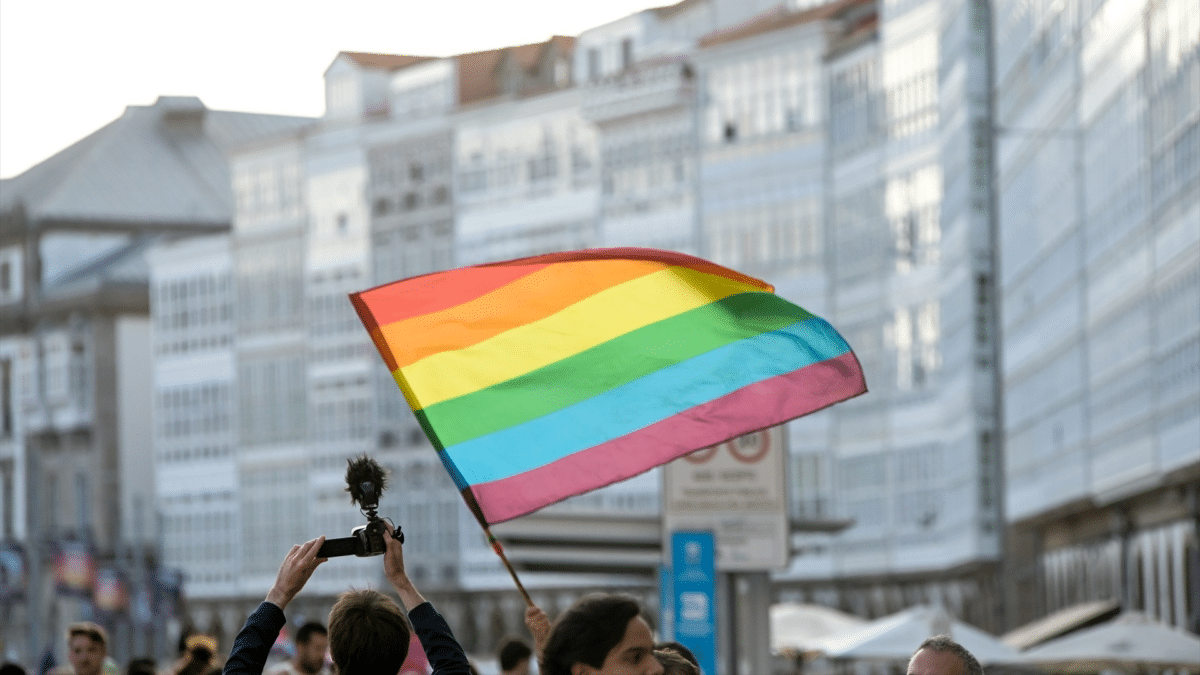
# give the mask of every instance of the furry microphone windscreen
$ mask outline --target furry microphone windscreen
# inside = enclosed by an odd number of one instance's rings
[[[347,490],[350,494],[352,502],[362,507],[371,502],[377,503],[386,486],[387,481],[384,469],[375,461],[364,454],[356,458],[348,459],[348,467],[346,473]],[[373,499],[368,498],[364,489],[364,483],[370,483],[373,491]]]

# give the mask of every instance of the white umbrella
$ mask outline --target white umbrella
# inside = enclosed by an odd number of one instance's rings
[[[855,631],[823,640],[821,646],[827,657],[843,659],[862,659],[896,661],[907,661],[924,640],[935,635],[946,634],[970,652],[983,664],[1020,663],[1024,661],[1021,655],[984,631],[954,619],[942,607],[917,606],[874,621]]]
[[[1200,638],[1136,612],[1125,612],[1110,622],[1078,631],[1035,647],[1023,653],[1028,662],[1077,671],[1096,671],[1104,668],[1135,665],[1195,669],[1200,668]]]
[[[770,624],[771,648],[773,652],[779,652],[789,649],[804,652],[816,650],[820,639],[854,630],[866,624],[865,620],[838,610],[820,605],[793,603],[778,603],[770,607]]]

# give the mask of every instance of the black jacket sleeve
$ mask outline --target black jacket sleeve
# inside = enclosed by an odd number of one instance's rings
[[[412,609],[408,616],[432,668],[432,675],[470,675],[470,666],[464,651],[453,635],[446,621],[433,607],[430,603],[426,602]]]
[[[246,623],[235,639],[232,651],[223,669],[223,675],[261,675],[272,647],[286,621],[284,613],[278,606],[264,601],[247,619]]]

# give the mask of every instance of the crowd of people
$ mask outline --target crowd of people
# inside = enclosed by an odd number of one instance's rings
[[[376,590],[348,590],[341,594],[330,612],[326,626],[313,622],[298,629],[294,656],[265,675],[397,675],[408,656],[411,632],[415,633],[434,675],[478,675],[443,618],[421,594],[405,571],[402,542],[387,535],[383,564],[385,576],[400,602]],[[579,599],[552,622],[541,609],[530,605],[525,617],[533,645],[516,638],[503,641],[497,654],[502,675],[528,675],[534,659],[542,675],[704,675],[695,656],[682,643],[658,643],[637,599],[619,594],[592,594]],[[275,583],[238,634],[222,669],[216,665],[218,646],[210,636],[189,636],[172,675],[263,675],[270,651],[285,623],[285,610],[325,559],[317,556],[324,536],[292,547],[282,563]],[[947,636],[936,636],[921,643],[908,664],[907,675],[983,675],[983,668],[971,654]],[[99,625],[84,622],[71,625],[67,635],[68,657],[75,675],[119,675],[104,672],[108,637]],[[131,661],[126,675],[156,675],[153,661]],[[16,665],[4,664],[0,675],[25,675]],[[332,674],[326,670],[326,653],[332,661]]]

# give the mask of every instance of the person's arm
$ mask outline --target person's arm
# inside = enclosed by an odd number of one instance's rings
[[[386,578],[398,593],[432,669],[432,675],[467,675],[471,673],[470,664],[461,646],[454,637],[443,617],[426,601],[406,574],[403,557],[403,545],[391,536],[392,529],[389,523],[385,526],[387,533],[385,537],[386,548],[384,564]]]
[[[235,639],[232,651],[223,668],[223,675],[261,675],[271,648],[286,620],[281,608],[265,600],[248,618],[245,624]]]
[[[275,583],[265,599],[250,617],[235,639],[233,649],[223,669],[223,675],[261,675],[271,648],[286,620],[283,610],[303,587],[317,567],[327,559],[317,558],[316,554],[324,540],[323,536],[300,545],[293,546],[281,565]]]

